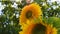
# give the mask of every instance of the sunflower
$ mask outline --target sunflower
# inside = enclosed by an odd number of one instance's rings
[[[20,20],[20,24],[24,24],[28,21],[27,20],[31,22],[32,21],[35,19],[37,19],[40,15],[40,20],[42,17],[41,18],[42,13],[41,8],[38,4],[34,3],[33,3],[29,5],[27,5],[22,9],[19,20]]]
[[[49,25],[44,23],[40,23],[34,24],[36,23],[30,23],[32,24],[27,24],[26,26],[26,23],[24,27],[22,27],[22,31],[18,33],[21,34],[57,34],[57,29],[51,25],[49,23]]]

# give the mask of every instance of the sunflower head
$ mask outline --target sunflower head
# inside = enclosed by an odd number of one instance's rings
[[[34,24],[36,23],[30,23],[32,24],[27,24],[23,27],[22,28],[23,31],[20,32],[20,34],[57,34],[57,29],[51,25],[44,23],[38,23]]]
[[[23,8],[21,12],[20,18],[19,21],[20,19],[20,24],[26,23],[27,20],[32,21],[35,19],[37,19],[39,16],[41,20],[42,16],[41,18],[42,13],[41,8],[38,4],[34,3],[33,3],[29,5],[27,5]]]

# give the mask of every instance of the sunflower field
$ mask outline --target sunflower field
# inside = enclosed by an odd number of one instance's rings
[[[60,11],[59,13],[60,9],[60,1],[58,0],[0,0],[0,34],[60,34]]]

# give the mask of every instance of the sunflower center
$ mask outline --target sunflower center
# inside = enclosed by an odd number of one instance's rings
[[[32,11],[28,11],[26,14],[26,18],[30,18],[32,15]]]
[[[41,24],[37,24],[32,30],[32,34],[46,34],[46,27],[45,26]]]

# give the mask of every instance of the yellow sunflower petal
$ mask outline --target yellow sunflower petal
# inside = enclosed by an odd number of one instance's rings
[[[30,22],[33,21],[35,19],[37,19],[40,15],[40,20],[42,17],[41,18],[42,13],[41,8],[38,4],[34,3],[33,3],[29,5],[27,5],[22,9],[21,14],[19,20],[20,20],[20,24],[25,24],[27,21],[28,19]]]
[[[57,32],[58,32],[56,28],[51,25],[47,25],[47,34],[57,34]]]
[[[52,34],[57,34],[57,31],[59,31],[55,28],[52,29]]]

